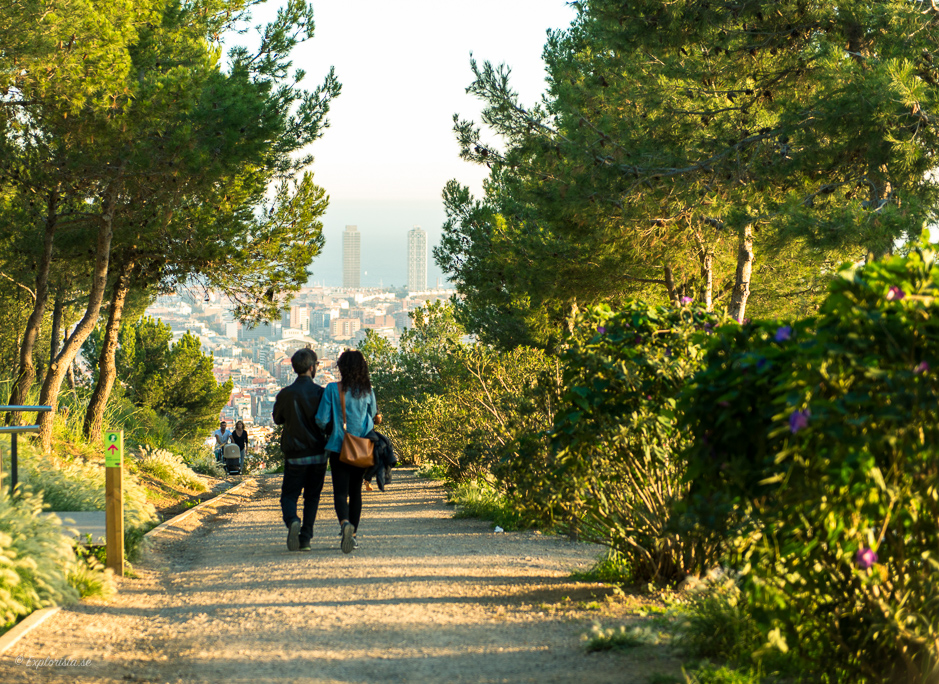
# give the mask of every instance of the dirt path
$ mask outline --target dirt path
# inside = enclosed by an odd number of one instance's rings
[[[279,509],[279,476],[261,478],[236,495],[158,535],[145,562],[134,568],[138,578],[121,580],[119,595],[107,603],[84,603],[63,610],[0,657],[0,682],[29,682],[449,682],[645,682],[653,672],[676,672],[677,665],[653,650],[642,648],[629,653],[586,653],[580,637],[596,619],[620,625],[636,603],[607,596],[609,589],[567,580],[571,569],[590,567],[597,548],[531,532],[494,535],[488,522],[451,519],[440,485],[416,477],[410,470],[398,470],[388,493],[366,493],[359,549],[347,556],[340,553],[328,477],[311,553],[289,553]],[[26,663],[59,658],[87,664],[31,667]]]

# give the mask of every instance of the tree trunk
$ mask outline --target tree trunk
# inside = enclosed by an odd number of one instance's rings
[[[69,364],[66,376],[66,381],[69,388],[75,396],[76,383],[75,382],[75,359]],[[68,327],[66,326],[64,330],[63,346],[68,339]]]
[[[96,255],[92,283],[85,312],[69,338],[46,374],[40,397],[40,404],[51,406],[52,411],[38,414],[40,438],[43,451],[47,453],[52,449],[52,429],[60,387],[69,367],[97,322],[107,285],[111,242],[113,237],[113,220],[116,207],[116,198],[117,192],[115,183],[108,189],[98,231],[96,243]]]
[[[50,354],[49,361],[50,365],[54,362],[59,349],[59,340],[63,310],[63,298],[61,288],[56,293],[54,304],[52,322],[52,327],[50,339]]]
[[[36,379],[36,373],[33,356],[44,315],[48,294],[48,282],[52,257],[54,236],[56,231],[58,192],[52,191],[48,198],[43,250],[37,270],[35,300],[33,310],[27,322],[20,347],[19,367],[11,391],[9,403],[13,405],[26,405],[28,394]],[[17,423],[25,419],[25,414],[10,414]]]
[[[701,250],[701,272],[703,284],[702,285],[701,298],[706,307],[706,311],[711,312],[713,309],[713,253],[706,248]]]
[[[747,224],[740,237],[735,282],[728,313],[739,322],[744,318],[748,299],[750,292],[750,284],[754,257],[752,225]]]
[[[679,306],[679,301],[678,294],[676,289],[672,270],[670,266],[666,265],[664,268],[664,278],[669,298],[673,306]]]
[[[115,357],[122,318],[123,309],[130,287],[134,261],[130,260],[121,267],[119,275],[114,285],[110,303],[109,314],[98,362],[99,376],[86,411],[83,430],[85,436],[91,444],[100,440],[105,409],[116,377]]]

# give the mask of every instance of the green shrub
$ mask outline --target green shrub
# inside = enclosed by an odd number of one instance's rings
[[[447,480],[447,473],[445,468],[439,464],[431,463],[427,463],[421,465],[417,470],[417,475],[423,478],[443,481]]]
[[[628,628],[624,626],[604,628],[600,623],[594,623],[590,633],[584,636],[587,652],[593,652],[615,650],[627,650],[646,645],[657,645],[662,643],[662,636],[656,631],[646,626],[634,626]]]
[[[686,684],[761,684],[762,678],[759,673],[747,668],[738,670],[724,666],[718,666],[711,664],[704,664],[686,674]]]
[[[817,319],[787,325],[763,323],[720,330],[720,341],[690,389],[685,403],[688,428],[694,439],[686,454],[693,515],[733,541],[728,550],[744,573],[744,586],[764,635],[776,633],[814,676],[832,681],[925,683],[939,680],[939,462],[936,457],[939,434],[939,272],[932,249],[922,249],[845,272],[834,283]]]
[[[709,329],[723,319],[692,305],[672,308],[630,301],[619,313],[604,305],[588,310],[578,318],[567,349],[562,355],[564,392],[554,423],[552,442],[558,453],[545,479],[544,490],[549,498],[548,506],[557,506],[578,521],[579,531],[585,538],[608,546],[620,553],[636,582],[681,580],[687,572],[715,561],[717,546],[692,528],[677,532],[670,527],[674,503],[683,499],[688,486],[683,481],[683,464],[672,455],[687,439],[679,426],[675,398],[687,378],[701,366]]]
[[[456,505],[455,518],[478,518],[488,520],[508,531],[520,529],[523,525],[510,500],[490,483],[481,479],[457,483],[448,494],[449,503]]]
[[[281,449],[281,439],[283,426],[276,426],[273,431],[270,438],[265,446],[263,453],[263,459],[268,469],[273,470],[280,470],[282,473],[285,463],[285,457]]]
[[[623,554],[608,548],[592,567],[584,572],[575,572],[570,576],[576,581],[609,583],[614,584],[624,584],[630,582],[634,574]]]
[[[542,393],[552,368],[556,379],[557,360],[542,350],[523,347],[502,351],[466,341],[466,332],[454,318],[452,305],[434,304],[412,313],[413,327],[402,336],[399,350],[375,335],[369,335],[359,347],[368,360],[378,402],[384,421],[380,430],[392,438],[403,464],[436,464],[446,469],[447,478],[455,482],[490,477],[501,464],[525,464],[544,456],[548,444],[542,440],[541,452],[530,449],[534,442],[521,443],[521,436],[545,434],[553,419],[553,405],[533,399]],[[512,495],[514,470],[508,469],[497,474],[501,486],[517,503],[525,497]]]
[[[699,589],[688,593],[682,609],[681,643],[686,653],[694,658],[706,658],[736,664],[748,665],[752,658],[764,645],[764,640],[744,595],[733,579],[725,577],[717,581],[707,582]]]

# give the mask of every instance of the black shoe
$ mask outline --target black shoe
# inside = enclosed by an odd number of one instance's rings
[[[299,536],[301,527],[301,523],[298,519],[290,523],[287,540],[287,547],[289,551],[298,551],[300,547]]]
[[[311,552],[311,544],[310,540],[304,540],[299,542],[299,552]]]
[[[354,527],[350,522],[345,522],[342,527],[341,549],[343,553],[348,554],[355,548]]]

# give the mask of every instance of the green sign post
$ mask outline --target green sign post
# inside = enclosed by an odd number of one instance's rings
[[[124,448],[122,431],[106,432],[104,436],[106,474],[106,535],[107,567],[111,568],[118,576],[123,576],[124,549],[123,500],[123,456]]]

